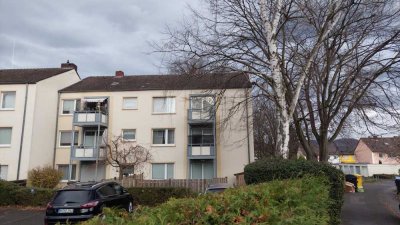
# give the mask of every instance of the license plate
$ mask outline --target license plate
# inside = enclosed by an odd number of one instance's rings
[[[73,213],[73,209],[58,209],[58,213]]]

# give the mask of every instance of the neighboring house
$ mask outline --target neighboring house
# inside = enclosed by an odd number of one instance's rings
[[[379,164],[399,164],[398,158],[400,154],[400,137],[381,137],[373,136],[375,137],[361,138],[360,139],[355,150],[355,156],[358,163]]]
[[[196,75],[155,75],[125,76],[122,71],[117,71],[115,76],[99,76],[89,77],[60,91],[60,96],[55,164],[64,174],[64,179],[87,181],[118,177],[117,170],[105,164],[105,152],[100,147],[98,134],[102,135],[106,129],[108,141],[115,135],[121,135],[126,141],[139,144],[151,150],[153,158],[142,171],[145,179],[197,179],[219,177],[228,177],[230,182],[234,182],[234,174],[243,171],[245,165],[254,160],[252,125],[252,107],[248,97],[250,93],[251,83],[246,75],[237,73],[194,76]],[[241,103],[239,108],[231,108],[238,103]],[[71,147],[72,136],[76,137]],[[96,107],[99,103],[101,112]]]
[[[358,143],[358,140],[353,138],[343,138],[339,139],[336,139],[334,142],[335,145],[339,154],[339,159],[340,163],[356,163],[356,160],[354,154],[355,149]]]
[[[346,163],[355,163],[354,152],[354,150],[358,142],[358,140],[350,138],[342,138],[335,140],[332,144],[332,142],[328,143],[328,162],[333,164]],[[312,140],[311,142],[311,146],[313,151],[314,156],[318,159],[319,159],[319,146],[316,140]],[[306,155],[302,147],[301,146],[298,155],[305,157]]]
[[[60,68],[36,69],[4,69],[0,70],[0,179],[10,180],[27,179],[27,171],[38,166],[52,165],[54,148],[57,110],[58,100],[58,90],[59,90],[79,81],[80,79],[76,71],[76,65],[69,63],[63,63]]]

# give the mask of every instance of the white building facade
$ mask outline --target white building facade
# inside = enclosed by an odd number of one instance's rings
[[[245,165],[254,161],[252,118],[252,107],[250,97],[251,84],[245,74],[236,74],[192,76],[172,75],[124,76],[122,72],[117,72],[117,76],[99,77],[90,77],[60,91],[55,158],[54,164],[64,173],[64,180],[90,181],[118,177],[118,169],[106,164],[106,151],[100,147],[104,134],[110,140],[117,136],[122,136],[124,141],[143,146],[151,152],[152,158],[144,167],[126,173],[143,173],[145,179],[207,179],[217,177],[228,177],[229,183],[233,182],[235,173],[242,172]]]
[[[80,79],[76,71],[76,65],[69,63],[65,63],[59,68],[37,69],[12,69],[0,70],[0,179],[9,180],[15,180],[26,179],[28,171],[33,168],[40,166],[52,166],[54,159],[54,148],[57,110],[58,104],[58,90],[59,90],[79,81]]]

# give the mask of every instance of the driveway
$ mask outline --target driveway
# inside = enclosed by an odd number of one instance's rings
[[[383,180],[372,183],[368,183],[364,184],[365,193],[346,193],[341,217],[342,221],[342,225],[399,225],[400,223],[399,201],[396,195],[396,188],[393,180]]]
[[[44,224],[44,209],[36,209],[38,208],[30,209],[6,208],[0,208],[0,224],[3,225],[39,225]]]

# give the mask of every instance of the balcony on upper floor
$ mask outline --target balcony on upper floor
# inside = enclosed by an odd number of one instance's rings
[[[215,158],[215,148],[213,145],[193,146],[189,145],[188,148],[188,158],[193,159],[208,159]]]
[[[188,122],[192,124],[205,123],[213,123],[215,120],[215,112],[214,108],[211,108],[206,110],[204,109],[188,109]]]
[[[108,116],[105,112],[99,111],[75,111],[73,115],[73,125],[77,126],[86,127],[91,127],[100,125],[102,127],[107,127],[108,120]]]
[[[72,152],[71,159],[73,160],[86,161],[105,160],[106,156],[106,152],[104,148],[100,148],[98,149],[94,147],[80,146],[76,146],[72,147]]]

